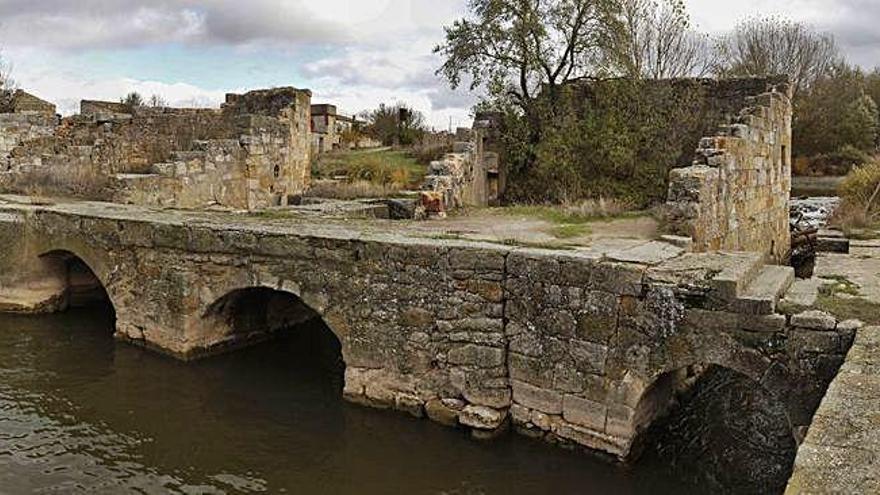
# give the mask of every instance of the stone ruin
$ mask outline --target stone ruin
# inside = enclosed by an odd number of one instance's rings
[[[500,165],[499,153],[496,151],[494,134],[495,124],[491,116],[483,114],[477,116],[471,129],[459,128],[456,133],[452,153],[445,155],[442,159],[431,163],[421,192],[420,201],[429,217],[444,217],[448,211],[465,207],[483,207],[497,204],[500,197],[502,171]]]
[[[791,88],[787,81],[766,81],[761,93],[743,97],[744,107],[726,123],[720,125],[716,133],[701,140],[693,164],[688,167],[673,169],[670,175],[667,209],[670,231],[691,237],[696,252],[725,251],[750,251],[763,253],[773,260],[782,261],[788,257],[791,244],[790,217],[792,115]]]
[[[292,88],[278,88],[250,92],[243,95],[229,94],[221,109],[132,108],[120,103],[82,101],[80,114],[61,119],[56,117],[54,106],[24,101],[0,115],[0,188],[16,192],[74,196],[141,205],[180,208],[201,208],[215,206],[249,210],[284,205],[308,188],[310,177],[310,91]]]
[[[53,105],[18,90],[0,101],[0,190],[24,193],[82,197],[129,204],[190,209],[213,207],[254,210],[297,203],[309,186],[314,130],[310,91],[281,88],[229,95],[221,109],[131,108],[121,103],[82,101],[80,115],[59,119]],[[791,88],[785,77],[724,80],[691,79],[650,82],[644,90],[661,95],[686,96],[699,117],[685,129],[676,129],[674,146],[683,150],[669,167],[667,214],[667,233],[680,236],[696,251],[757,251],[776,261],[786,259],[790,245],[788,204],[791,177]],[[499,116],[479,113],[472,128],[457,131],[452,152],[430,166],[415,209],[435,218],[460,207],[496,205],[504,194],[507,180],[498,138]],[[620,82],[573,82],[575,100],[598,98],[597,85]]]

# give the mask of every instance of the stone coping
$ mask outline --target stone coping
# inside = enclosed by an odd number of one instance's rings
[[[848,493],[859,494],[880,493],[880,327],[867,327],[860,330],[841,370],[830,386],[826,395],[815,416],[807,436],[798,453],[793,474],[786,491],[786,495]]]
[[[684,250],[668,243],[647,240],[637,245],[615,249],[589,246],[567,249],[557,249],[511,245],[478,240],[437,238],[406,230],[409,222],[368,219],[335,219],[294,212],[279,214],[269,211],[255,214],[242,211],[205,211],[166,209],[124,204],[50,198],[37,199],[16,195],[0,194],[0,213],[8,217],[17,213],[37,212],[156,225],[178,226],[193,229],[202,228],[215,231],[237,232],[267,236],[287,236],[345,241],[377,242],[416,247],[475,249],[505,253],[521,253],[533,256],[582,261],[602,261],[623,263],[645,268],[658,265],[683,254]]]

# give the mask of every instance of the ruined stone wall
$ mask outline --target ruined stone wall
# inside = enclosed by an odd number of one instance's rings
[[[791,133],[792,111],[789,87],[784,85],[759,96],[745,98],[744,107],[733,121],[721,127],[717,133],[700,141],[697,157],[692,166],[673,170],[670,175],[668,209],[671,231],[692,237],[696,251],[728,250],[760,252],[777,261],[785,260],[790,247],[789,204],[791,185]]]
[[[186,358],[242,344],[227,328],[204,323],[210,307],[233,291],[260,286],[293,294],[321,316],[341,341],[346,366],[345,397],[372,406],[397,408],[447,424],[469,426],[479,437],[496,434],[511,421],[523,433],[597,449],[624,458],[631,454],[641,432],[672,403],[679,379],[708,365],[720,365],[751,378],[785,405],[796,435],[805,427],[852,341],[854,330],[825,314],[780,315],[761,303],[735,297],[763,266],[759,254],[688,254],[667,260],[646,258],[615,261],[591,252],[547,251],[454,241],[439,242],[369,234],[325,226],[298,224],[296,230],[225,223],[188,222],[184,215],[117,206],[102,213],[98,206],[0,206],[0,303],[21,288],[23,271],[35,274],[27,282],[36,287],[51,288],[38,256],[63,249],[81,257],[102,281],[116,308],[118,337]]]
[[[422,203],[430,215],[443,215],[449,211],[468,206],[489,206],[489,166],[491,162],[484,151],[484,130],[479,128],[472,129],[459,129],[453,148],[453,152],[446,155],[440,160],[431,163],[422,188]]]
[[[83,101],[82,115],[64,119],[54,131],[17,139],[13,133],[4,134],[0,126],[0,139],[13,143],[6,169],[14,176],[6,178],[6,189],[20,192],[32,186],[40,188],[43,194],[76,195],[96,199],[185,208],[215,205],[244,209],[253,209],[286,203],[288,195],[299,194],[307,187],[309,176],[309,92],[286,88],[230,96],[222,109],[128,108],[116,103]],[[92,183],[88,188],[78,182]]]
[[[52,135],[57,125],[57,120],[54,114],[27,114],[5,113],[0,115],[0,172],[12,170],[13,165],[10,161],[11,152],[24,142],[34,140]]]

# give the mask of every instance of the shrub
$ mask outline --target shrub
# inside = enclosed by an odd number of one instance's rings
[[[820,154],[812,158],[800,158],[795,161],[796,165],[793,171],[796,175],[813,176],[841,176],[849,174],[855,167],[863,165],[872,159],[869,154],[851,145],[845,145],[836,152]]]
[[[711,114],[704,97],[706,89],[700,82],[683,80],[659,83],[619,80],[612,80],[589,84],[575,84],[566,88],[554,108],[537,109],[541,130],[538,140],[530,139],[528,119],[507,117],[503,127],[503,162],[509,166],[507,200],[512,202],[553,203],[612,197],[639,207],[645,207],[666,200],[669,169],[690,164],[698,140],[715,129],[721,115]]]
[[[832,221],[836,225],[846,230],[854,228],[862,228],[874,226],[880,219],[880,161],[876,159],[866,164],[854,168],[844,180],[840,187],[840,193],[843,203],[836,213]]]

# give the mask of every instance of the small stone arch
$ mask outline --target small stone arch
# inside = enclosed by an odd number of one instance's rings
[[[79,306],[97,302],[107,302],[113,312],[115,320],[118,299],[107,282],[109,275],[95,267],[102,266],[93,257],[83,256],[71,250],[60,248],[46,251],[38,256],[40,276],[45,277],[47,283],[57,288],[60,299],[60,303],[57,309],[62,311],[73,306]]]
[[[649,380],[643,380],[629,375],[625,381],[629,381],[629,389],[637,391],[637,400],[631,402],[633,407],[632,420],[632,429],[634,433],[634,446],[631,452],[631,457],[637,457],[645,446],[646,433],[656,421],[670,413],[678,404],[679,398],[695,384],[704,373],[712,368],[726,370],[746,379],[769,394],[772,399],[782,406],[789,431],[795,443],[799,443],[799,431],[791,405],[790,384],[777,380],[766,380],[774,368],[774,363],[769,360],[757,367],[742,366],[742,362],[735,360],[716,359],[711,361],[700,361],[661,372]]]
[[[195,330],[196,344],[202,354],[216,354],[248,346],[271,339],[281,332],[314,321],[319,321],[332,339],[328,339],[327,344],[342,357],[344,353],[344,337],[328,319],[323,304],[316,307],[309,300],[290,290],[285,290],[263,285],[255,285],[227,289],[223,294],[204,306],[200,312]]]

